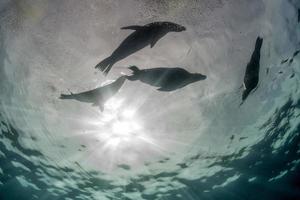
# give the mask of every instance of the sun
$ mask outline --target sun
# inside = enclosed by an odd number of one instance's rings
[[[129,136],[134,132],[138,131],[140,128],[140,126],[136,123],[133,121],[117,121],[112,125],[112,129],[113,133],[114,133],[120,136],[120,137],[124,136],[125,137]]]
[[[120,148],[125,145],[128,145],[128,143],[136,143],[140,136],[144,136],[142,124],[138,118],[135,108],[124,108],[122,105],[122,101],[114,99],[107,104],[109,108],[107,112],[104,112],[101,118],[101,123],[100,128],[105,127],[106,131],[105,130],[105,135],[99,133],[99,139],[104,143],[106,148],[113,149]]]
[[[147,128],[147,124],[142,119],[141,114],[136,106],[132,104],[130,106],[119,98],[117,99],[112,98],[106,103],[104,112],[99,112],[98,117],[87,123],[92,124],[91,129],[87,130],[88,136],[90,139],[92,145],[88,149],[88,160],[92,163],[97,163],[97,166],[104,170],[108,170],[109,171],[115,169],[120,164],[126,164],[132,167],[137,166],[141,166],[144,162],[157,156],[158,157],[165,153],[160,140],[156,140],[153,135]],[[99,162],[104,160],[106,162]]]

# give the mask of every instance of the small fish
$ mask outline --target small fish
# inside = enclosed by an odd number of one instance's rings
[[[300,50],[298,50],[293,53],[293,58],[297,56],[300,52]]]
[[[239,141],[246,139],[248,137],[241,137],[240,136]]]
[[[284,59],[286,60],[282,60],[281,63],[282,64],[286,63],[289,59]]]

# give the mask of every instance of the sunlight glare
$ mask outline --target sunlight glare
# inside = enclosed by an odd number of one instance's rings
[[[123,99],[118,99],[114,98],[107,102],[104,112],[101,112],[97,118],[92,120],[95,128],[96,129],[87,131],[91,137],[96,139],[99,142],[94,155],[103,157],[104,156],[110,160],[105,166],[109,168],[121,163],[126,163],[130,165],[141,164],[145,158],[144,152],[152,152],[151,155],[155,154],[160,155],[164,154],[166,151],[160,146],[160,142],[155,140],[146,130],[143,123],[139,117],[137,108],[131,106],[127,108]],[[98,125],[96,125],[95,121],[98,121]],[[123,155],[126,151],[126,156]]]

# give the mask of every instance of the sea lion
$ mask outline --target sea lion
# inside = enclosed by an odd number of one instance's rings
[[[110,56],[106,58],[96,65],[95,67],[101,70],[106,75],[110,70],[115,63],[119,61],[140,50],[148,45],[152,48],[157,42],[160,39],[165,35],[170,32],[180,32],[186,30],[185,27],[175,23],[169,22],[155,22],[142,26],[135,25],[131,26],[123,27],[120,29],[125,29],[134,30],[134,32],[129,35]]]
[[[171,91],[176,90],[194,82],[195,82],[206,79],[206,76],[199,73],[190,73],[184,69],[180,68],[157,68],[145,69],[141,70],[137,67],[136,66],[132,66],[128,68],[133,71],[132,75],[127,77],[127,79],[131,81],[140,80],[140,81],[153,86],[159,87],[158,90],[161,91]]]
[[[104,109],[104,105],[106,101],[117,93],[120,89],[124,83],[126,79],[126,76],[122,76],[118,78],[118,79],[111,83],[95,89],[75,94],[71,93],[72,94],[61,94],[60,99],[74,99],[79,101],[88,103],[92,103],[93,106],[99,106],[100,110],[103,111]]]
[[[241,104],[245,101],[251,91],[256,88],[259,80],[260,60],[260,51],[262,46],[263,40],[262,38],[258,37],[255,44],[255,48],[253,53],[252,54],[250,61],[247,65],[245,74],[244,79],[244,84],[243,82],[244,87],[244,90],[242,96],[242,102]]]

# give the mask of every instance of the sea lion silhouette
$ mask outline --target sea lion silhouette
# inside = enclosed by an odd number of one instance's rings
[[[244,88],[244,90],[242,96],[242,102],[240,105],[244,102],[252,90],[256,88],[259,80],[260,60],[260,51],[263,43],[263,39],[259,37],[258,36],[256,40],[254,52],[252,54],[250,61],[247,65],[245,74],[244,79],[244,84],[243,82]]]
[[[153,86],[159,87],[158,90],[161,91],[171,91],[184,87],[189,84],[202,80],[206,79],[206,76],[198,73],[190,73],[184,69],[180,68],[159,68],[145,69],[141,70],[137,67],[136,66],[132,66],[128,68],[134,72],[131,76],[127,76],[127,80],[133,81],[140,80],[140,81]]]
[[[111,55],[100,62],[94,67],[101,70],[106,75],[110,70],[115,63],[119,61],[140,50],[148,45],[152,48],[160,38],[161,38],[165,35],[170,32],[180,32],[186,30],[185,27],[175,23],[169,22],[154,22],[148,24],[144,26],[133,25],[133,26],[122,27],[121,29],[125,29],[136,30],[128,36]]]
[[[72,99],[77,100],[81,102],[92,103],[93,106],[99,106],[100,110],[103,111],[104,109],[104,105],[106,101],[117,93],[120,89],[124,83],[127,77],[126,76],[122,76],[118,78],[118,79],[111,83],[95,89],[75,94],[71,93],[72,94],[61,94],[60,99]]]

